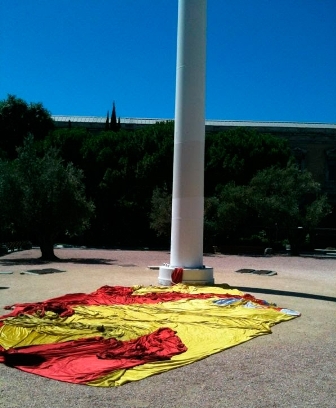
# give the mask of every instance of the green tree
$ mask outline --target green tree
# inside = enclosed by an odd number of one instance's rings
[[[105,123],[105,131],[108,131],[109,129],[109,111],[107,111],[107,115]]]
[[[247,225],[251,225],[255,216],[251,204],[252,194],[249,186],[234,185],[233,181],[223,186],[219,185],[214,196],[210,197],[205,200],[205,210],[204,233],[206,242],[213,240],[216,243],[228,240],[234,241],[243,236]]]
[[[274,167],[261,171],[252,179],[250,184],[252,195],[252,205],[263,226],[271,228],[275,225],[287,231],[287,235],[294,253],[298,251],[299,247],[303,244],[303,240],[306,234],[311,232],[328,214],[331,208],[326,195],[322,194],[320,184],[314,181],[311,173],[307,171],[300,171],[295,164],[291,163],[285,168],[280,168]]]
[[[213,195],[218,185],[224,185],[233,181],[236,185],[246,185],[258,171],[273,166],[285,167],[291,156],[291,152],[287,141],[267,134],[258,133],[257,131],[244,128],[239,128],[223,132],[206,134],[205,164],[205,195],[209,196]]]
[[[233,182],[223,185],[219,185],[214,195],[205,199],[204,224],[204,246],[211,248],[214,244],[237,243],[244,239],[250,242],[252,238],[260,243],[260,239],[273,245],[276,239],[274,230],[282,230],[282,238],[288,239],[291,245],[293,254],[297,253],[305,238],[322,220],[331,210],[326,196],[321,194],[320,185],[314,181],[311,174],[307,171],[301,172],[294,163],[290,163],[284,168],[270,167],[257,173],[247,185],[237,185]],[[152,195],[151,220],[151,228],[155,230],[158,236],[169,236],[171,221],[171,196],[166,189],[156,189]]]
[[[0,101],[0,149],[5,153],[1,155],[6,156],[11,159],[17,156],[16,148],[22,146],[24,138],[29,134],[33,135],[35,140],[41,140],[54,128],[54,124],[50,114],[43,106],[41,103],[28,103],[23,100],[13,95],[8,95],[7,99]]]
[[[43,259],[50,260],[55,258],[53,247],[57,238],[65,234],[71,236],[82,233],[89,225],[89,221],[94,212],[94,206],[92,202],[86,200],[84,188],[82,171],[78,170],[70,163],[65,165],[55,149],[50,148],[41,157],[38,153],[31,136],[25,140],[23,147],[18,149],[18,157],[13,162],[1,163],[3,171],[0,175],[0,201],[1,207],[4,211],[4,217],[5,225],[15,231],[25,233],[37,240],[40,246]],[[15,207],[9,207],[10,203],[8,197],[16,200]],[[9,191],[11,186],[15,186],[15,198]]]
[[[224,186],[219,186],[215,196],[211,198],[209,207],[205,213],[205,225],[212,226],[212,230],[208,228],[214,238],[224,241],[229,238],[231,242],[243,237],[248,238],[247,234],[251,233],[251,227],[267,231],[282,230],[285,238],[289,240],[294,253],[298,250],[299,246],[303,244],[302,240],[306,234],[313,230],[329,212],[330,207],[326,196],[321,194],[320,185],[314,181],[311,174],[307,171],[301,172],[294,163],[290,163],[284,168],[272,167],[259,171],[247,185],[241,186],[230,183]],[[275,237],[268,235],[268,243],[274,243]]]
[[[171,227],[172,194],[169,193],[166,187],[162,188],[156,188],[154,189],[151,201],[150,228],[154,230],[158,237],[168,237],[170,233]]]
[[[73,128],[61,129],[57,129],[49,133],[47,137],[45,138],[41,144],[43,149],[48,149],[52,147],[56,148],[59,152],[60,156],[67,163],[73,163],[76,167],[83,168],[84,164],[83,154],[82,150],[86,140],[91,138],[92,134],[88,132],[85,128],[77,128]]]
[[[171,186],[172,172],[173,138],[173,123],[159,123],[153,126],[145,127],[133,132],[121,130],[117,133],[111,132],[103,132],[86,139],[82,148],[84,173],[89,195],[95,200],[97,216],[93,223],[91,235],[96,237],[101,245],[148,245],[149,241],[157,239],[149,226],[150,222],[149,215],[153,190],[165,184]]]
[[[121,126],[120,122],[120,118],[119,118],[117,123],[117,119],[116,112],[115,102],[113,102],[112,112],[111,115],[111,119],[109,129],[110,130],[114,132],[116,132],[120,130]],[[107,122],[107,127],[108,125],[108,120]],[[105,130],[107,130],[106,127]]]
[[[10,241],[19,239],[19,234],[21,234],[21,239],[27,238],[26,233],[22,228],[19,232],[17,227],[24,225],[23,221],[22,206],[24,195],[17,181],[17,176],[15,172],[13,163],[6,160],[0,160],[0,235],[0,242]]]

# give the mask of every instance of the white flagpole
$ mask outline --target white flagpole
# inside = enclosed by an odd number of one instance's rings
[[[179,0],[178,19],[176,82],[174,152],[173,181],[171,247],[170,264],[160,267],[159,284],[170,284],[172,271],[176,268],[183,268],[183,283],[202,284],[213,283],[213,269],[203,266],[203,235],[204,213],[204,157],[205,135],[205,83],[206,61],[206,0]]]

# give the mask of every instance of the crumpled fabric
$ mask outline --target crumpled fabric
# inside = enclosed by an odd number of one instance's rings
[[[159,292],[154,290],[146,293],[137,293],[137,287],[130,287],[110,286],[106,285],[89,294],[81,293],[69,294],[59,297],[54,298],[41,302],[16,304],[4,307],[7,310],[14,309],[8,314],[0,316],[0,320],[4,318],[15,317],[21,314],[31,314],[38,313],[43,317],[47,311],[53,312],[62,317],[71,316],[73,313],[73,307],[77,305],[102,305],[142,303],[150,304],[154,303],[172,301],[182,299],[201,298],[199,297],[208,298],[214,295],[213,293],[199,292],[196,293],[180,291],[171,291]],[[187,285],[181,285],[182,288]],[[141,298],[137,297],[141,295]],[[226,296],[226,294],[221,295]]]
[[[58,359],[59,366],[66,367],[74,366],[79,374],[71,379],[64,368],[61,380],[103,387],[119,386],[131,381],[137,381],[149,376],[186,365],[261,335],[270,334],[272,325],[296,318],[300,313],[281,307],[225,286],[197,287],[178,284],[171,287],[103,287],[88,295],[82,294],[66,295],[57,299],[64,303],[64,310],[72,310],[70,314],[49,310],[55,299],[33,304],[17,304],[12,313],[2,318],[3,324],[0,328],[0,345],[8,362],[8,355],[24,351],[27,355],[39,349],[39,355],[45,351],[43,358],[47,358],[51,367],[57,363],[49,358],[48,350],[66,350],[78,341],[83,348],[83,353],[76,362],[76,352],[70,364],[59,364],[67,360]],[[157,356],[149,361],[144,361],[139,357],[140,364],[129,366],[125,363],[113,366],[111,361],[108,369],[99,371],[99,375],[95,375],[96,366],[99,355],[107,357],[111,351],[109,360],[122,360],[120,353],[117,357],[111,350],[102,350],[93,352],[85,357],[85,347],[89,345],[126,344],[151,335],[164,328],[171,330],[180,342],[177,348],[180,352],[170,354],[168,359],[161,359]],[[17,364],[17,368],[41,375],[31,366],[27,367]],[[163,344],[169,346],[169,341],[164,339]],[[143,348],[139,355],[146,356]],[[85,369],[80,367],[85,360]],[[133,359],[125,359],[129,362]]]
[[[177,354],[184,353],[187,349],[173,330],[166,328],[161,328],[148,335],[142,336],[136,339],[124,342],[112,338],[106,339],[99,337],[95,337],[54,344],[42,345],[5,349],[0,350],[0,362],[19,369],[46,377],[67,382],[85,384],[119,369],[126,369],[153,361],[167,360]]]

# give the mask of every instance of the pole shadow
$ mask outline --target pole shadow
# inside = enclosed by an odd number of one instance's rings
[[[336,302],[336,297],[314,294],[299,292],[291,291],[287,291],[271,289],[260,288],[250,287],[243,287],[239,286],[241,287],[234,287],[237,289],[243,292],[251,292],[258,293],[275,295],[282,296],[286,296],[303,298],[319,300],[325,301]]]

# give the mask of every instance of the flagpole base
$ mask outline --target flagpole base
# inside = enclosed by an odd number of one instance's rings
[[[213,268],[204,266],[200,268],[183,268],[182,283],[189,285],[201,285],[199,286],[214,285]],[[175,269],[176,268],[169,265],[164,265],[159,268],[159,274],[158,281],[160,285],[169,286],[173,285],[172,278],[172,274]]]

